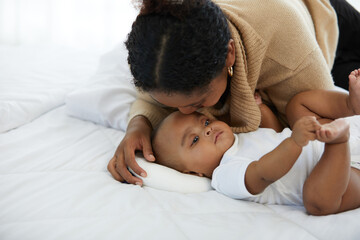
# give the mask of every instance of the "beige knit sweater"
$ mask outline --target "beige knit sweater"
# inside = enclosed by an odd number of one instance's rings
[[[267,104],[275,106],[279,113],[280,118],[285,121],[285,108],[287,103],[296,93],[311,89],[332,89],[334,85],[330,72],[335,54],[338,36],[338,29],[336,15],[328,0],[216,0],[215,2],[219,5],[228,19],[231,35],[235,42],[235,48],[236,58],[234,66],[234,74],[231,80],[230,96],[222,109],[218,110],[211,107],[201,111],[216,118],[222,118],[225,114],[229,120],[228,123],[236,133],[256,130],[259,126],[261,118],[259,109],[254,100],[254,89],[259,89],[263,99]],[[155,103],[147,94],[139,93],[138,98],[131,107],[129,119],[137,115],[142,115],[148,118],[155,127],[171,110]]]

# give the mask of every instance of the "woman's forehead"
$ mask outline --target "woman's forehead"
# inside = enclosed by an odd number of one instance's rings
[[[195,94],[195,93],[190,95],[178,93],[174,93],[170,94],[162,92],[153,92],[149,94],[155,101],[161,104],[176,108],[179,107],[183,107],[194,106],[200,104],[204,99],[206,94]]]
[[[173,113],[175,118],[177,119],[186,120],[193,120],[197,119],[202,116],[202,114],[198,112],[194,112],[189,114],[185,114],[178,111],[174,112],[176,113]]]

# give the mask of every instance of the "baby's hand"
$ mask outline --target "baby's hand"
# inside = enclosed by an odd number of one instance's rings
[[[258,105],[262,104],[262,100],[260,95],[258,91],[256,90],[254,94],[255,101],[257,105]]]
[[[319,130],[321,127],[320,123],[318,122],[314,116],[305,116],[296,121],[293,127],[291,138],[295,141],[295,143],[301,147],[303,147],[307,145],[309,141],[312,141],[316,139],[316,130]]]

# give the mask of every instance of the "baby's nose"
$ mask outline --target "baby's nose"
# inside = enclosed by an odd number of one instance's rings
[[[206,136],[210,136],[212,130],[211,127],[207,127],[205,130],[205,134]]]

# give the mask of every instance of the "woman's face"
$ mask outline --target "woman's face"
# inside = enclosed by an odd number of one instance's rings
[[[171,107],[178,108],[179,111],[184,114],[189,114],[194,112],[198,109],[203,107],[207,107],[214,106],[219,100],[224,93],[226,89],[227,85],[227,68],[224,68],[222,72],[215,78],[211,81],[208,87],[208,90],[204,92],[198,91],[194,91],[190,96],[186,94],[177,93],[169,94],[161,92],[151,92],[150,94],[153,99],[159,103]]]

